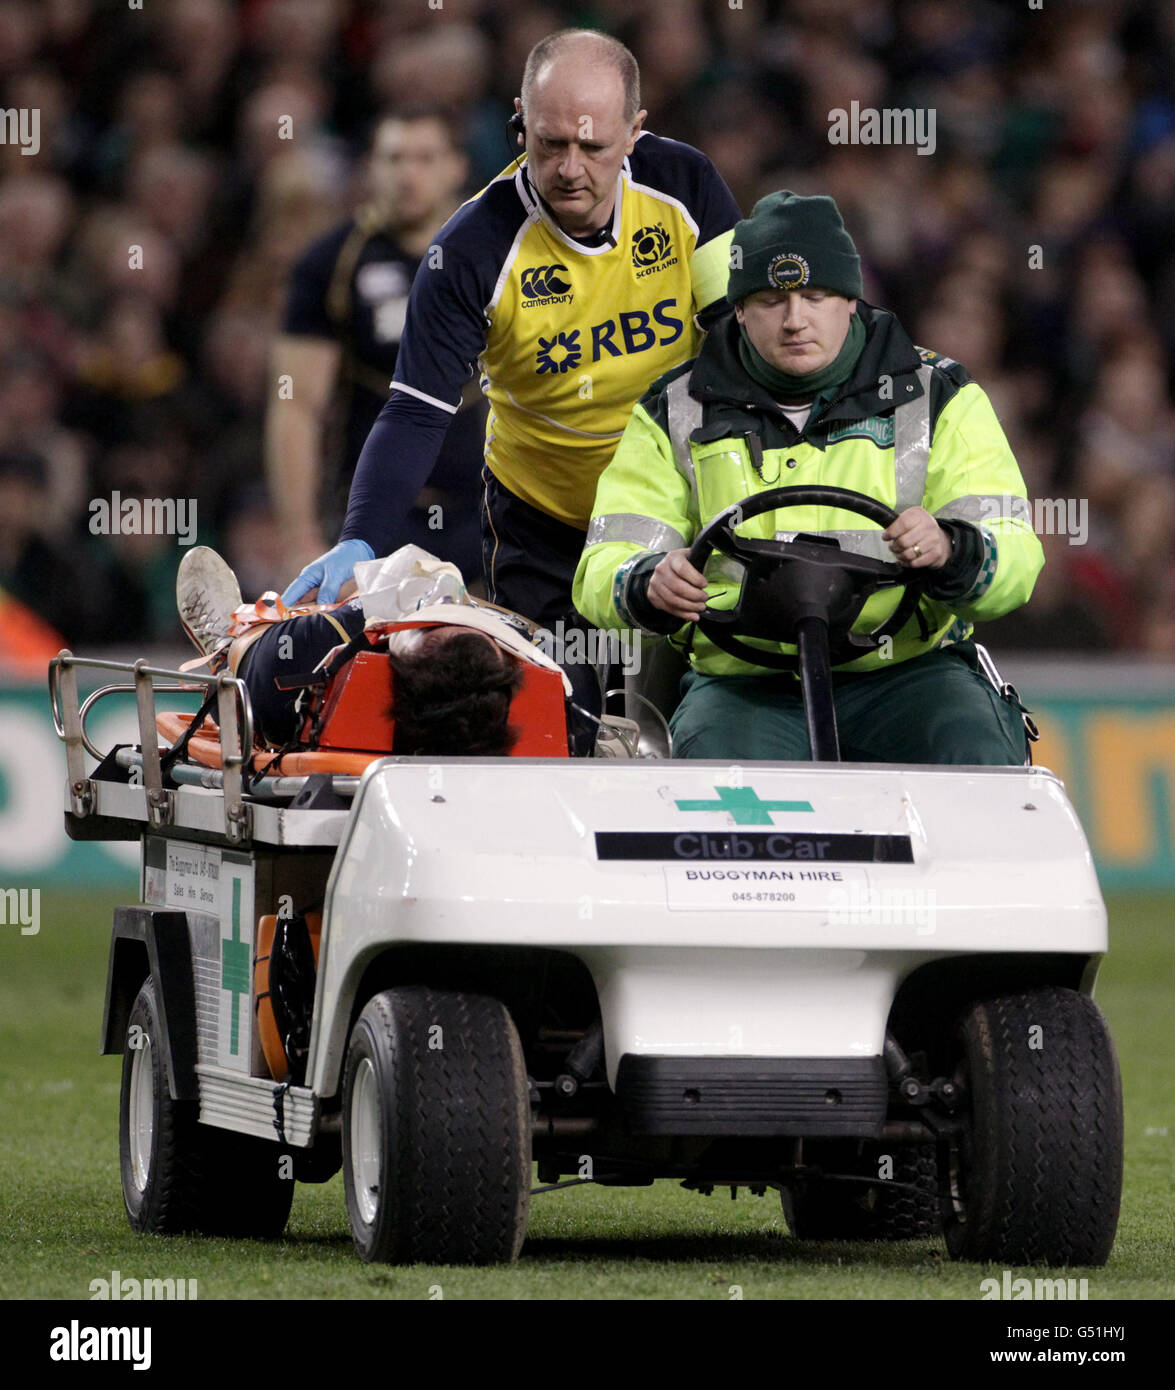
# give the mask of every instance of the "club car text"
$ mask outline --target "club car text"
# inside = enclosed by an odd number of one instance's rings
[[[600,859],[705,860],[746,860],[899,863],[913,863],[909,836],[849,833],[799,834],[779,832],[685,832],[596,832],[597,855]]]
[[[711,835],[703,833],[682,833],[675,838],[674,845],[676,857],[691,859],[748,859],[753,858],[823,860],[828,856],[832,842],[826,839],[818,840],[809,838],[797,839],[785,834],[773,834],[764,838],[761,855],[758,846],[747,837],[736,835]]]

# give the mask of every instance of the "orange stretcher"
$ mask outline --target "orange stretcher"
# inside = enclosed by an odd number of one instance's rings
[[[248,770],[255,773],[280,760],[277,770],[285,777],[315,774],[361,775],[371,762],[394,753],[394,684],[390,684],[386,653],[360,651],[331,681],[325,693],[316,747],[278,753],[270,749],[255,748]],[[559,672],[535,665],[524,665],[524,681],[511,706],[510,723],[520,730],[520,738],[511,753],[512,757],[568,757],[563,682]],[[187,754],[192,761],[211,768],[222,768],[222,749],[217,725],[207,718],[188,743]],[[164,712],[156,715],[157,731],[170,747],[186,733],[194,716],[188,713]]]

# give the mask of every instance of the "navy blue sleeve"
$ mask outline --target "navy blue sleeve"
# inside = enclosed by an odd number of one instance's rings
[[[379,414],[360,453],[350,490],[347,513],[339,540],[360,539],[368,542],[376,556],[387,554],[391,540],[430,475],[454,416],[407,393],[393,391]]]
[[[475,363],[485,345],[488,326],[485,314],[501,264],[485,246],[469,245],[471,230],[459,211],[421,261],[411,291],[393,381],[455,412],[464,386],[473,372]]]
[[[349,223],[312,244],[294,265],[291,273],[282,331],[285,335],[324,338],[337,338],[337,329],[328,316],[326,302],[338,257],[349,231]]]
[[[692,195],[692,201],[687,204],[699,227],[697,246],[702,247],[715,238],[731,230],[743,215],[732,193],[714,165],[706,156],[694,151],[700,161],[695,172],[695,189]]]
[[[485,313],[515,224],[501,225],[476,203],[466,205],[448,222],[421,261],[411,291],[390,394],[362,449],[353,480],[341,539],[362,538],[381,556],[430,475],[474,365],[484,346],[488,325]]]
[[[635,181],[669,195],[683,204],[698,227],[697,246],[700,247],[733,228],[742,215],[734,196],[712,162],[705,154],[688,144],[649,133],[639,138],[630,157],[630,165]]]

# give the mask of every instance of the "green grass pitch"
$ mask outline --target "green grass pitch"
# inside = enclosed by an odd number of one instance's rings
[[[117,1126],[120,1059],[97,1056],[113,898],[44,890],[39,935],[21,936],[14,926],[0,931],[0,1131],[5,1149],[3,1202],[0,1206],[0,1298],[89,1299],[91,1281],[111,1277],[196,1279],[200,1300],[255,1298],[732,1299],[977,1299],[987,1266],[952,1264],[938,1240],[881,1245],[794,1242],[786,1229],[777,1194],[701,1197],[667,1181],[642,1189],[577,1188],[534,1198],[528,1240],[518,1266],[503,1269],[365,1267],[353,1254],[340,1175],[324,1186],[299,1186],[286,1236],[276,1243],[134,1236],[124,1215],[119,1180]],[[1121,1221],[1112,1258],[1104,1270],[1022,1271],[1016,1274],[1089,1277],[1089,1298],[1168,1299],[1175,1295],[1175,1228],[1170,1217],[1175,1168],[1175,899],[1141,894],[1111,899],[1111,947],[1096,995],[1115,1036],[1123,1070],[1126,1114],[1126,1169]]]

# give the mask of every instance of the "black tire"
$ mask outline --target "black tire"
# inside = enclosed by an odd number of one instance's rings
[[[293,1179],[283,1179],[285,1152],[276,1144],[200,1124],[198,1102],[171,1098],[162,1054],[154,980],[147,978],[130,1013],[124,1049],[120,1106],[120,1164],[124,1200],[131,1227],[142,1234],[175,1234],[183,1232],[239,1236],[277,1237],[285,1227],[293,1197]],[[140,1118],[132,1128],[132,1112]]]
[[[129,1221],[134,1231],[146,1234],[172,1234],[198,1229],[207,1168],[199,1137],[198,1110],[194,1101],[174,1101],[169,1094],[165,1063],[159,1044],[160,1035],[154,981],[149,977],[141,988],[130,1013],[124,1046],[120,1106],[120,1160],[123,1194]]]
[[[872,1185],[814,1178],[783,1190],[783,1210],[789,1228],[796,1239],[883,1241],[931,1238],[941,1233],[936,1158],[933,1144],[889,1144],[872,1141],[807,1141],[804,1146],[805,1161],[832,1173],[878,1178],[885,1157],[892,1159],[892,1175]]]
[[[1123,1124],[1120,1076],[1115,1050],[1103,1017],[1091,1000],[1069,989],[1049,988],[980,1001],[967,1012],[960,1027],[960,1060],[955,1077],[966,1095],[962,1134],[943,1145],[940,1154],[944,1233],[951,1258],[1000,1264],[1103,1265],[1110,1254],[1118,1221],[1122,1176]]]
[[[531,1171],[531,1118],[526,1067],[517,1032],[505,1005],[491,998],[407,986],[382,992],[369,1000],[351,1034],[345,1068],[343,1094],[343,1164],[348,1214],[357,1252],[367,1262],[459,1264],[510,1263],[517,1259],[526,1232]]]

